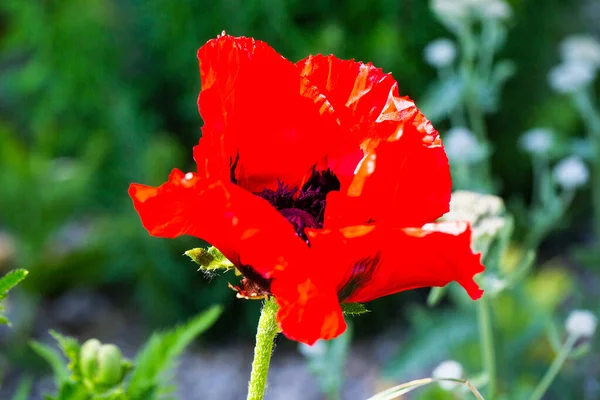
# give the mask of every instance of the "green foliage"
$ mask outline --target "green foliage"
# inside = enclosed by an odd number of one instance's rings
[[[370,312],[369,311],[362,303],[342,303],[341,305],[343,313],[346,315],[360,315],[366,313]]]
[[[187,323],[171,330],[153,334],[137,356],[135,360],[135,366],[126,392],[131,400],[158,398],[160,391],[164,384],[161,385],[161,377],[174,367],[175,360],[194,338],[212,326],[221,313],[221,308],[214,307],[194,318]]]
[[[28,276],[28,271],[23,269],[17,269],[9,272],[0,279],[0,324],[10,325],[9,321],[2,313],[4,310],[4,306],[2,302],[7,296],[9,291]]]
[[[111,344],[102,344],[94,338],[81,345],[73,338],[63,336],[55,332],[51,332],[68,361],[67,366],[62,355],[55,349],[39,342],[31,342],[31,348],[51,366],[58,391],[55,396],[45,395],[47,400],[91,400],[95,399],[116,400],[142,400],[165,399],[171,389],[170,374],[175,365],[176,359],[195,338],[212,326],[221,313],[221,308],[216,306],[200,314],[184,324],[166,331],[153,334],[137,355],[134,362],[123,357],[119,348]]]

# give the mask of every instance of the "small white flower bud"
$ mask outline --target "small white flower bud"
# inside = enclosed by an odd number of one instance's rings
[[[560,45],[560,52],[564,61],[571,61],[588,63],[597,68],[600,67],[600,42],[595,37],[587,35],[572,35],[563,40]]]
[[[485,147],[478,140],[474,133],[469,130],[469,129],[461,127],[457,127],[449,130],[446,134],[443,140],[446,152],[451,161],[459,163],[466,163],[471,164],[479,161],[486,157],[487,151]]]
[[[431,376],[435,379],[461,379],[463,375],[463,370],[462,366],[459,362],[452,360],[447,360],[440,363],[433,371]],[[441,388],[448,391],[454,389],[457,385],[457,383],[444,381],[440,381],[442,382],[438,382]]]
[[[571,156],[560,161],[554,168],[553,173],[553,177],[556,182],[566,190],[573,190],[586,184],[589,178],[589,170],[582,160],[576,156]]]
[[[565,327],[568,334],[574,336],[579,337],[590,338],[594,335],[598,321],[597,317],[591,312],[587,310],[574,310],[569,315],[565,323]]]
[[[519,141],[520,147],[525,151],[531,154],[538,155],[547,154],[552,147],[553,143],[553,133],[551,130],[544,128],[534,128],[529,130],[522,135]]]
[[[438,39],[431,42],[424,48],[424,57],[427,63],[434,67],[438,68],[451,65],[456,60],[457,50],[453,41],[449,39],[443,38],[442,39]]]
[[[581,89],[589,85],[595,79],[595,68],[590,64],[586,62],[576,61],[567,61],[553,68],[548,75],[549,83],[553,90],[560,93],[572,93]]]

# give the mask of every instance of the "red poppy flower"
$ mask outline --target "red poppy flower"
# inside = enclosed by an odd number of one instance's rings
[[[330,339],[342,333],[346,327],[339,302],[365,302],[404,290],[430,286],[442,286],[457,280],[474,300],[483,294],[472,278],[483,270],[480,260],[470,249],[470,229],[467,223],[437,223],[433,222],[449,210],[451,182],[447,157],[437,131],[408,97],[400,97],[395,79],[372,65],[328,56],[311,56],[293,65],[262,41],[221,35],[198,50],[202,88],[197,104],[205,122],[202,137],[193,152],[198,172],[173,171],[165,184],[156,188],[132,183],[129,193],[145,227],[152,236],[172,238],[185,234],[201,238],[216,247],[245,275],[246,281],[275,297],[279,305],[278,322],[286,337],[311,344],[319,338]]]

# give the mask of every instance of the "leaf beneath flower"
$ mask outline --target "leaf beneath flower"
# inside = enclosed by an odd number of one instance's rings
[[[341,305],[343,313],[346,315],[359,315],[370,312],[362,303],[342,303]]]

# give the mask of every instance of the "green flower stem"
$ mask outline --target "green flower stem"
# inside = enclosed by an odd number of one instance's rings
[[[265,392],[269,367],[273,349],[274,340],[279,331],[276,321],[276,315],[278,307],[273,297],[264,302],[259,321],[257,331],[251,375],[249,383],[247,400],[262,400]]]
[[[565,342],[551,365],[546,373],[535,389],[530,398],[530,400],[541,400],[544,395],[559,372],[569,355],[573,349],[578,337],[574,335],[570,335]]]
[[[597,205],[600,204],[600,113],[592,99],[593,95],[590,91],[579,91],[573,94],[573,100],[577,109],[580,114],[588,132],[588,137],[593,150],[594,157],[592,161],[592,175],[591,184],[593,204]],[[593,210],[594,231],[596,247],[600,248],[600,206],[595,206]]]
[[[496,390],[496,366],[494,342],[491,317],[490,312],[490,306],[485,295],[477,301],[477,312],[479,324],[479,332],[483,367],[489,378],[486,400],[492,400],[495,398]]]

